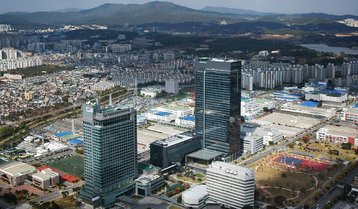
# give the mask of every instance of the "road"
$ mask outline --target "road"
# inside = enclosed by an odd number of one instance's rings
[[[337,117],[336,117],[331,118],[331,119],[323,121],[320,123],[306,130],[301,131],[301,132],[293,137],[286,139],[286,141],[282,142],[279,144],[275,146],[270,147],[263,151],[239,163],[241,165],[248,165],[253,163],[267,156],[276,151],[284,149],[288,146],[287,145],[301,138],[307,134],[313,133],[314,132],[327,125],[337,119]]]
[[[81,182],[79,182],[71,186],[69,186],[63,189],[60,189],[56,191],[46,194],[35,199],[34,202],[41,203],[50,202],[62,197],[63,196],[62,193],[63,192],[67,191],[69,194],[73,192],[73,188],[80,187],[84,184]]]
[[[330,191],[319,200],[318,200],[317,204],[311,209],[321,209],[331,201],[341,194],[343,191],[343,187],[338,185],[342,185],[350,183],[358,173],[358,166],[356,166],[356,168],[345,177]]]

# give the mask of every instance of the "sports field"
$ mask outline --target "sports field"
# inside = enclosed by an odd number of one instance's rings
[[[53,162],[49,163],[48,165],[61,171],[71,174],[80,178],[83,177],[84,171],[84,161],[82,156],[78,155],[73,155],[73,156],[68,158]]]
[[[257,194],[256,199],[261,201],[276,205],[280,207],[297,206],[303,202],[311,205],[315,200],[313,199],[319,197],[319,193],[329,185],[330,179],[335,179],[335,176],[340,173],[336,171],[344,172],[346,166],[318,158],[314,157],[302,156],[288,152],[276,152],[248,166],[252,169],[255,170]]]
[[[328,164],[327,163],[314,161],[315,160],[303,159],[298,158],[288,155],[282,155],[280,156],[274,160],[274,162],[284,165],[288,168],[297,169],[305,169],[310,170],[314,172],[320,172],[324,170],[328,167]]]

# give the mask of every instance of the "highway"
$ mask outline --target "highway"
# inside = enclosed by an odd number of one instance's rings
[[[311,209],[323,209],[325,205],[326,205],[331,201],[341,194],[343,191],[343,186],[340,185],[342,185],[350,183],[358,173],[358,166],[356,166],[356,168],[346,176],[334,187],[329,192],[319,199],[315,206]],[[353,162],[356,163],[358,162]]]

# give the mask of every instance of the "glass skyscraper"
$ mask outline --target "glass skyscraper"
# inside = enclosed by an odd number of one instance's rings
[[[239,146],[240,144],[240,114],[241,92],[241,62],[232,60],[206,59],[197,59],[194,64],[195,66],[195,76],[196,98],[195,110],[196,122],[196,136],[202,139],[203,149],[206,149],[221,152],[226,154],[232,159],[237,158],[240,152]]]
[[[102,207],[106,208],[114,204],[116,200],[116,196],[127,191],[133,184],[133,180],[137,173],[137,143],[136,120],[136,111],[132,108],[122,108],[114,106],[101,107],[97,104],[88,103],[82,106],[83,112],[83,126],[84,148],[84,171],[85,185],[81,192],[81,196],[82,200],[96,207]]]

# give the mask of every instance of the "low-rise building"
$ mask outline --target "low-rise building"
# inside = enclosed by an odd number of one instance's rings
[[[148,175],[146,176],[142,176],[135,180],[136,183],[135,192],[136,195],[145,196],[151,195],[153,191],[164,185],[164,179],[162,176],[156,175]]]
[[[54,186],[59,183],[59,179],[60,175],[49,168],[48,168],[32,175],[32,179],[33,185],[34,185],[43,189],[46,189]]]
[[[281,132],[277,129],[269,126],[263,125],[260,126],[260,125],[252,123],[243,123],[241,126],[241,132],[245,133],[245,134],[249,133],[253,133],[255,135],[261,136],[263,139],[263,145],[268,145],[271,143],[275,144],[283,139],[284,137],[283,133]]]
[[[306,92],[305,95],[305,100],[311,100],[327,102],[344,102],[348,99],[348,95],[345,91],[337,90],[321,90],[323,91],[315,92]]]
[[[309,106],[305,105],[309,102],[304,102],[302,103],[297,104],[291,103],[287,103],[283,105],[282,105],[280,109],[283,111],[290,112],[298,113],[315,116],[323,116],[327,118],[330,118],[334,116],[336,112],[336,109],[334,108],[324,108],[312,106]]]
[[[354,146],[358,146],[358,133],[357,129],[352,127],[344,126],[327,125],[317,131],[316,138],[318,140],[322,140],[331,142],[336,143],[350,143]]]
[[[55,154],[60,153],[70,152],[72,151],[69,147],[69,146],[59,142],[54,141],[50,141],[50,142],[45,143],[42,145],[36,148],[37,153],[36,153],[35,157],[39,157],[44,156],[51,154]]]
[[[353,108],[349,109],[343,112],[342,119],[344,121],[357,122],[358,120],[358,108]]]
[[[164,87],[160,86],[152,86],[150,87],[142,88],[140,91],[140,95],[141,95],[145,97],[149,97],[153,98],[157,97],[158,94],[165,90]]]
[[[182,201],[184,205],[185,206],[189,208],[201,208],[205,206],[205,203],[209,196],[208,192],[207,191],[207,186],[205,185],[196,185],[187,190],[182,193]]]
[[[262,112],[263,108],[257,103],[255,99],[245,98],[241,98],[241,116],[242,116],[246,119],[250,120],[254,118],[256,116],[261,112]]]
[[[243,134],[241,137],[241,144],[242,154],[254,154],[258,152],[263,149],[263,137],[259,135],[254,134],[251,132],[250,132]]]
[[[191,128],[194,128],[195,126],[195,116],[189,115],[187,116],[179,117],[175,119],[175,124],[179,126]]]
[[[28,164],[21,162],[15,161],[11,161],[0,165],[0,178],[9,183],[10,185],[15,186],[25,182],[24,181],[29,178],[28,177],[37,172],[36,168]]]
[[[201,141],[195,137],[194,137],[189,134],[180,134],[168,138],[163,140],[159,140],[154,142],[150,144],[150,160],[153,165],[163,168],[165,168],[175,163],[183,161],[186,155],[200,149],[201,147]]]
[[[154,110],[149,110],[144,114],[148,121],[149,120],[168,123],[174,121],[175,121],[176,115],[169,112],[160,111]]]

